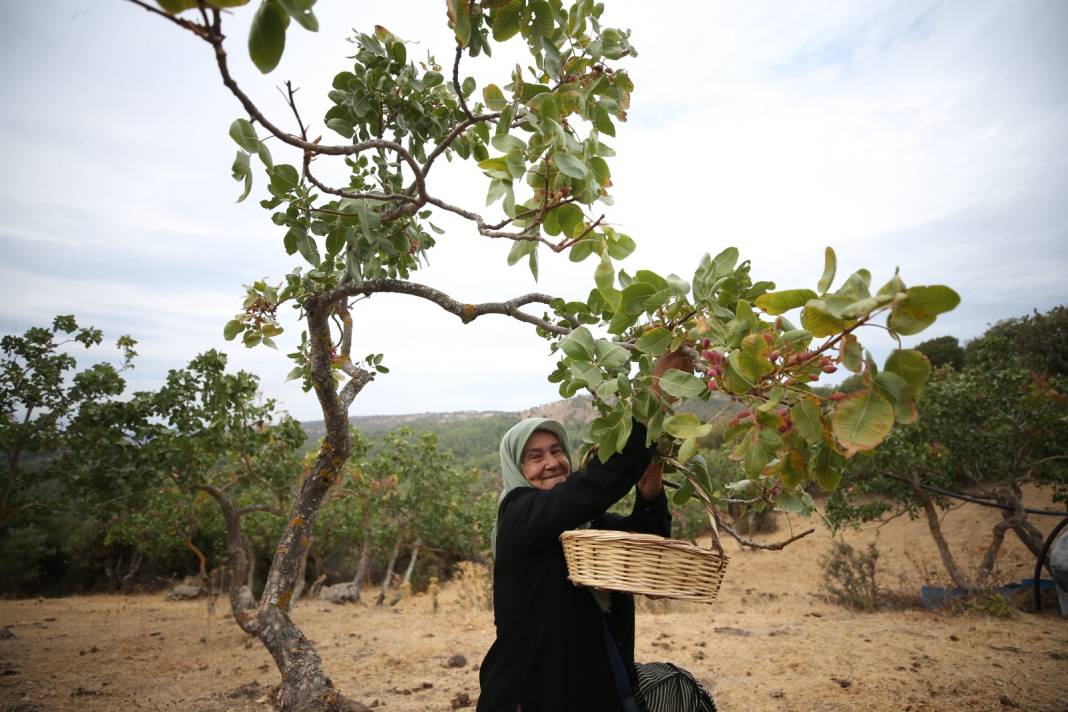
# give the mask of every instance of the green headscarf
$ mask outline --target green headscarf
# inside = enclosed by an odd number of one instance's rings
[[[518,487],[534,487],[523,475],[521,462],[523,450],[528,440],[536,431],[541,430],[551,433],[557,437],[570,463],[571,457],[569,438],[563,425],[554,420],[545,418],[528,418],[518,423],[506,432],[501,441],[500,454],[502,477],[502,490],[498,500],[498,508],[507,494]],[[491,536],[491,546],[494,556],[496,556],[497,516],[496,514]]]
[[[534,486],[523,476],[521,462],[523,450],[530,437],[537,431],[542,430],[556,435],[570,463],[572,458],[568,435],[563,425],[553,419],[539,418],[530,418],[517,423],[503,436],[500,448],[500,453],[502,476],[502,491],[498,500],[498,514],[496,515],[491,535],[491,545],[494,557],[496,557],[496,542],[500,504],[508,493],[517,488]],[[602,612],[608,612],[611,604],[610,592],[590,588],[589,590]],[[578,528],[586,528],[591,525],[587,522]]]

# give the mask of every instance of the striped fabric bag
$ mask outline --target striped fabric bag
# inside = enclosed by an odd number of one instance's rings
[[[711,695],[689,672],[670,663],[662,662],[635,664],[638,680],[638,701],[644,712],[716,712],[717,708]]]

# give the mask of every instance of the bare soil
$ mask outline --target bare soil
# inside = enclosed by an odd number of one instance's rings
[[[1068,711],[1068,620],[1053,611],[996,616],[978,609],[930,612],[916,605],[920,584],[937,582],[938,556],[923,521],[899,518],[883,526],[845,533],[850,543],[879,545],[881,585],[897,592],[892,603],[875,613],[858,612],[829,603],[820,591],[820,562],[832,538],[818,522],[782,520],[778,532],[761,537],[771,540],[813,525],[818,531],[781,552],[728,550],[732,558],[719,600],[711,606],[642,600],[637,623],[639,661],[670,660],[690,670],[714,692],[722,712],[863,710],[869,712],[988,710]],[[227,614],[224,597],[212,613],[204,601],[170,602],[161,594],[0,601],[0,626],[12,634],[0,636],[0,710],[142,710],[214,712],[270,709],[270,693],[278,678],[272,660],[259,644],[245,636]],[[472,708],[478,694],[478,664],[493,638],[492,613],[479,607],[474,583],[450,583],[441,591],[436,612],[430,595],[417,595],[389,608],[301,601],[294,617],[318,647],[329,675],[346,695],[375,709],[398,712]],[[944,530],[961,563],[975,565],[986,547],[997,512],[967,504],[945,515]],[[1005,582],[1031,577],[1033,558],[1014,537],[1003,547],[999,574]],[[1035,522],[1047,533],[1058,519],[1034,516]],[[1032,506],[1051,506],[1040,498],[1031,497]]]

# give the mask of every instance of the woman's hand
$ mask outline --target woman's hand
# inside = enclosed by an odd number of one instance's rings
[[[641,497],[646,500],[655,500],[659,495],[663,488],[662,477],[662,470],[660,462],[653,462],[647,468],[637,484],[638,489]]]
[[[662,375],[672,368],[688,373],[692,373],[694,369],[694,360],[681,349],[674,351],[668,352],[660,356],[654,364],[652,390],[664,400],[671,402],[675,401],[673,397],[663,394],[658,383]]]

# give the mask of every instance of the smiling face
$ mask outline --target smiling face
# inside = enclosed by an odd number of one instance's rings
[[[540,490],[549,490],[566,480],[570,472],[570,462],[556,435],[547,431],[538,430],[531,435],[523,449],[521,458],[522,474],[533,487]]]

